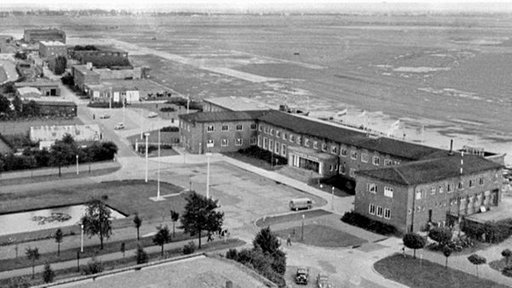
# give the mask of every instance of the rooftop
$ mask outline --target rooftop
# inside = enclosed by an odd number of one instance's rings
[[[121,91],[136,90],[141,92],[141,94],[148,93],[156,93],[170,90],[166,87],[153,81],[146,79],[142,79],[120,80],[111,79],[103,81],[101,84],[89,85],[86,86],[93,90],[106,91],[110,89],[117,91]]]
[[[59,41],[41,41],[39,42],[45,46],[66,46],[65,44]]]
[[[76,106],[76,103],[72,101],[67,100],[57,97],[23,97],[23,100],[28,102],[29,101],[34,101],[39,104],[42,105],[49,105],[68,106]],[[24,88],[19,88],[22,89]]]
[[[257,110],[255,111],[232,111],[210,112],[201,112],[186,114],[179,115],[179,118],[187,122],[218,122],[233,121],[254,120],[268,112],[263,110]]]
[[[48,87],[59,86],[59,82],[57,81],[48,80],[44,79],[39,79],[36,81],[30,82],[26,81],[22,82],[17,82],[14,84],[16,88],[17,87]]]
[[[86,65],[75,65],[72,67],[81,73],[81,74],[88,75],[95,75],[93,74],[99,75],[98,73],[92,70],[88,69]]]
[[[412,185],[436,182],[444,179],[458,177],[460,176],[460,169],[462,166],[462,175],[469,175],[484,171],[502,168],[502,165],[496,163],[478,156],[472,155],[463,155],[456,153],[443,157],[424,160],[412,162],[400,165],[368,170],[357,171],[356,174],[399,184],[404,185]],[[461,166],[461,159],[463,163]]]
[[[31,87],[19,87],[21,88],[17,88],[18,93],[23,97],[23,96],[31,94],[40,95],[41,95],[41,93],[37,88]]]
[[[205,99],[202,101],[209,103],[219,106],[232,111],[244,111],[265,110],[269,110],[273,108],[266,104],[256,100],[250,98],[244,97],[228,96],[230,97],[221,97]]]

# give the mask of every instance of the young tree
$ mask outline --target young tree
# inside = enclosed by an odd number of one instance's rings
[[[173,237],[175,237],[175,225],[176,223],[179,219],[180,214],[177,212],[173,210],[170,210],[171,215],[171,219],[173,223]]]
[[[146,252],[144,251],[143,247],[139,244],[137,245],[136,256],[136,263],[139,264],[147,263],[148,261],[148,256]]]
[[[35,273],[35,262],[39,259],[40,255],[38,249],[39,248],[33,248],[33,249],[29,247],[30,248],[27,248],[25,253],[27,258],[32,261],[32,279],[34,279]]]
[[[269,253],[267,254],[273,255],[278,251],[280,246],[280,242],[276,235],[271,231],[270,227],[268,227],[260,230],[253,240],[253,246],[256,247],[260,247],[264,253]]]
[[[163,258],[164,252],[164,245],[170,241],[171,241],[171,238],[169,230],[167,226],[163,226],[165,227],[158,227],[158,231],[155,235],[153,239],[154,244],[161,246],[161,255]]]
[[[505,258],[506,262],[506,266],[510,265],[509,264],[510,257],[512,256],[512,251],[509,249],[504,249],[501,253],[501,255]]]
[[[3,114],[10,114],[11,110],[11,103],[8,99],[8,98],[1,94],[0,95],[0,115]]]
[[[54,72],[56,75],[60,75],[64,73],[67,65],[67,61],[66,57],[62,56],[57,56],[59,57],[56,57],[54,61],[55,61]]]
[[[445,264],[445,268],[447,268],[448,263],[448,259],[451,255],[452,253],[452,249],[447,246],[444,246],[443,249],[443,253],[446,258]]]
[[[181,221],[184,231],[192,236],[198,235],[199,244],[197,248],[201,249],[201,235],[202,231],[217,231],[222,227],[224,214],[225,213],[214,210],[220,206],[216,205],[218,201],[207,198],[194,192],[188,196],[184,214],[181,217]]]
[[[477,278],[479,276],[478,273],[478,266],[486,263],[486,258],[485,258],[482,256],[475,254],[473,254],[469,256],[468,259],[474,266],[475,264],[477,274]]]
[[[54,237],[55,241],[58,245],[58,258],[60,255],[60,244],[62,243],[63,239],[63,233],[61,229],[60,228],[56,230]]]
[[[44,266],[44,269],[42,277],[43,277],[43,281],[46,283],[52,283],[55,277],[55,273],[52,269],[50,265],[50,263],[46,262]]]
[[[137,215],[139,214],[135,214],[135,216],[133,220],[135,226],[137,230],[137,241],[141,240],[140,239],[139,234],[139,230],[142,224],[142,219]]]
[[[12,104],[14,108],[14,112],[15,112],[17,117],[21,116],[21,113],[23,109],[23,106],[21,98],[19,96],[15,96],[13,100],[12,99]]]
[[[98,235],[101,244],[100,249],[103,249],[103,244],[104,238],[108,238],[112,235],[111,219],[110,221],[111,210],[107,208],[105,204],[100,200],[96,199],[92,199],[87,203],[86,214],[82,218],[82,223],[84,226],[84,232],[90,236]]]
[[[450,229],[446,228],[437,227],[430,230],[428,236],[433,240],[444,246],[446,244],[452,239],[452,232]]]
[[[125,256],[126,249],[125,242],[122,242],[121,244],[120,251],[121,251],[123,255],[123,259]]]
[[[59,170],[59,177],[61,177],[61,167],[70,163],[70,159],[73,154],[73,150],[72,150],[71,146],[61,141],[57,141],[54,145],[52,145],[50,153],[50,159],[49,164],[52,166],[57,166]]]
[[[414,251],[413,258],[416,258],[416,250],[419,249],[423,249],[426,244],[426,240],[421,236],[415,233],[408,233],[404,235],[403,240],[404,245],[408,248],[413,250]]]

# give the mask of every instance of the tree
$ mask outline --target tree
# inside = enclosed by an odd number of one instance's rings
[[[428,236],[429,237],[433,240],[444,246],[446,244],[452,239],[452,232],[450,229],[446,228],[437,227],[430,230]]]
[[[18,59],[25,60],[27,59],[27,55],[23,52],[19,51],[17,51],[14,56],[14,57]]]
[[[141,264],[149,262],[148,261],[148,256],[146,252],[144,251],[143,247],[139,244],[137,245],[136,256],[136,260],[137,264]]]
[[[280,244],[280,242],[276,235],[271,231],[270,227],[268,227],[260,230],[253,240],[253,246],[256,247],[260,247],[264,253],[270,253],[268,254],[273,255],[279,250]]]
[[[62,243],[63,239],[63,234],[61,229],[60,228],[56,230],[54,237],[55,241],[58,245],[58,256],[60,256],[60,243]]]
[[[57,141],[54,145],[52,145],[50,153],[50,159],[49,164],[52,166],[57,166],[59,170],[59,177],[61,177],[61,167],[70,163],[70,159],[73,155],[73,151],[71,146],[61,141]]]
[[[14,108],[14,112],[16,113],[16,116],[21,116],[21,113],[23,109],[23,104],[21,99],[17,94],[12,101],[12,104]]]
[[[40,255],[37,247],[32,249],[33,248],[28,247],[25,253],[27,258],[32,261],[32,279],[34,279],[35,273],[35,261],[37,261],[39,259]]]
[[[133,220],[135,226],[137,230],[137,241],[139,241],[140,240],[139,235],[139,230],[142,224],[142,219],[137,215],[139,214],[135,214],[135,216]]]
[[[504,249],[501,253],[501,255],[505,258],[506,262],[506,266],[510,265],[509,264],[510,257],[512,256],[512,251],[509,249]]]
[[[153,243],[157,245],[161,246],[161,255],[163,258],[164,252],[164,245],[170,241],[171,241],[171,238],[169,230],[167,226],[163,226],[165,227],[158,227],[158,231],[155,235],[153,239]]]
[[[6,114],[6,115],[10,113],[11,112],[11,108],[10,108],[11,103],[8,99],[8,98],[1,94],[0,95],[0,115],[2,114]]]
[[[126,247],[125,242],[122,242],[121,244],[120,251],[121,251],[123,255],[123,259],[125,257]]]
[[[85,275],[90,275],[100,273],[104,271],[104,265],[102,261],[95,258],[97,257],[93,256],[89,262],[83,267],[83,271]]]
[[[64,73],[67,65],[67,61],[66,57],[62,56],[57,56],[59,57],[56,57],[54,61],[55,61],[54,72],[56,75],[60,75]]]
[[[82,218],[82,223],[84,227],[84,232],[90,236],[98,235],[101,244],[100,249],[103,249],[103,244],[104,238],[108,238],[112,235],[111,219],[110,221],[111,210],[107,208],[105,204],[100,200],[96,199],[92,199],[87,203],[86,214]]]
[[[451,255],[452,253],[452,249],[450,247],[446,246],[444,246],[443,249],[443,253],[446,258],[445,267],[446,269],[448,264],[448,259]]]
[[[170,211],[171,215],[171,219],[173,223],[173,237],[175,237],[175,224],[179,219],[180,214],[177,212],[173,210]]]
[[[194,192],[187,197],[187,201],[184,213],[181,217],[181,221],[184,231],[192,236],[198,235],[199,244],[197,248],[201,249],[201,235],[202,231],[218,231],[222,227],[224,214],[225,213],[214,210],[220,207],[217,204],[218,201],[207,198]]]
[[[478,266],[486,263],[486,258],[485,258],[482,256],[475,254],[473,254],[469,256],[468,259],[476,268],[477,276],[478,278]]]
[[[426,244],[426,240],[421,236],[415,233],[408,233],[404,235],[403,240],[404,245],[408,248],[413,250],[414,251],[413,258],[416,258],[416,250],[419,249],[423,249]]]
[[[52,283],[55,277],[55,273],[52,269],[50,265],[50,263],[46,262],[44,266],[44,269],[42,277],[43,277],[43,281],[46,283]]]

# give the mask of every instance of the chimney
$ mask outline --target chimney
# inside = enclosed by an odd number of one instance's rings
[[[453,139],[451,139],[450,142],[450,146],[449,155],[453,155]]]

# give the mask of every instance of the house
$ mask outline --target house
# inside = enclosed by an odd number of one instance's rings
[[[40,116],[47,117],[62,117],[71,118],[77,116],[77,106],[74,102],[56,98],[54,97],[23,97],[22,100],[24,104],[33,101],[38,104],[39,108]]]
[[[60,96],[61,91],[60,87],[60,83],[58,81],[54,81],[41,79],[37,79],[36,81],[28,82],[27,81],[21,82],[17,82],[16,81],[15,86],[17,89],[27,87],[35,88],[40,91],[40,96]]]
[[[36,43],[40,41],[58,41],[66,44],[66,33],[62,30],[54,28],[50,28],[48,29],[25,29],[23,38],[24,42],[29,43]]]
[[[40,41],[39,44],[39,55],[41,58],[50,59],[56,58],[59,56],[67,57],[67,47],[62,42],[56,41]]]
[[[41,97],[42,95],[40,91],[36,88],[32,87],[21,87],[16,89],[16,95],[22,98],[34,98]]]
[[[105,102],[112,101],[112,103],[122,103],[123,100],[127,104],[138,102],[149,94],[163,93],[167,88],[157,83],[147,79],[141,79],[125,80],[113,79],[104,81],[100,84],[92,85],[85,85],[86,90],[87,90],[92,102]]]

